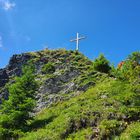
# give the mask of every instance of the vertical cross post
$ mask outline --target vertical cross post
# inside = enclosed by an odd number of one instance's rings
[[[86,38],[87,37],[81,36],[83,37],[79,37],[79,33],[77,33],[77,35],[76,39],[73,39],[69,41],[72,42],[76,42],[76,51],[79,51],[79,41]]]
[[[80,50],[79,49],[79,33],[77,33],[76,46],[76,51]]]

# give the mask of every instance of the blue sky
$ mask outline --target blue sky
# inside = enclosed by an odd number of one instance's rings
[[[105,54],[105,55],[112,63],[116,64],[127,57],[127,55],[134,51],[140,51],[140,0],[0,0],[0,67],[4,67],[8,62],[12,55],[24,52],[41,50],[47,47],[51,49],[60,48],[75,49],[75,44],[68,41],[76,36],[76,32],[86,36],[86,40],[80,41],[80,51],[84,54],[91,59],[93,59],[101,53]]]

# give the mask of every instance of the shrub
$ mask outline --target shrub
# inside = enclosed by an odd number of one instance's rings
[[[94,70],[105,73],[110,73],[108,72],[112,69],[111,68],[109,64],[109,61],[105,58],[103,54],[99,55],[99,57],[95,59],[95,61],[93,63]]]
[[[110,140],[113,136],[117,135],[125,128],[124,123],[123,121],[111,120],[105,120],[101,121],[101,122],[99,126],[100,130],[100,137],[102,138],[109,139],[110,137]]]
[[[132,140],[138,140],[140,137],[140,123],[138,122],[133,122],[133,123],[129,125],[125,131],[121,134],[120,139],[121,140],[129,140],[127,139]]]
[[[55,72],[55,67],[53,63],[50,62],[46,64],[42,67],[42,73],[46,74],[47,73],[51,73]]]
[[[128,56],[128,57],[124,62],[123,67],[122,65],[121,69],[117,69],[117,71],[120,75],[121,79],[127,80],[131,82],[133,82],[139,80],[140,74],[140,52],[133,52],[132,54]]]
[[[79,61],[79,60],[83,59],[83,56],[80,54],[75,56],[75,61]]]

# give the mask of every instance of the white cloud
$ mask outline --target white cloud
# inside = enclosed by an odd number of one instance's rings
[[[2,37],[0,35],[0,48],[4,48],[3,47]]]
[[[14,8],[16,5],[15,3],[8,0],[0,0],[0,4],[1,8],[5,10],[6,11],[8,11]]]

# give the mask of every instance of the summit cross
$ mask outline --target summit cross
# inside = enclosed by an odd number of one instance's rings
[[[77,33],[77,38],[75,39],[70,40],[70,42],[76,42],[76,51],[80,50],[79,49],[79,41],[86,38],[87,37],[81,36],[83,37],[79,37],[79,33]]]

